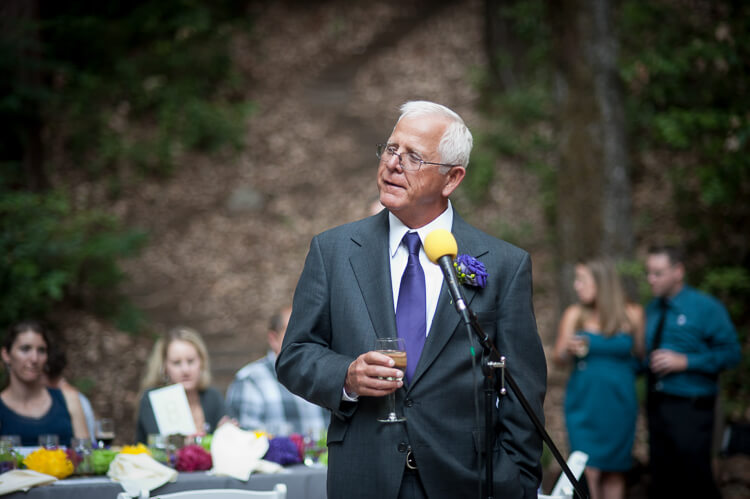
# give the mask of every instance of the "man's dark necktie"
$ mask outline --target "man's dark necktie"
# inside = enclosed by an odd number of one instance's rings
[[[422,352],[426,335],[426,294],[425,275],[419,261],[419,251],[421,244],[418,233],[409,231],[404,237],[403,241],[407,246],[409,253],[407,264],[401,280],[396,313],[396,319],[398,336],[405,340],[407,355],[407,366],[405,374],[407,382],[411,380]]]
[[[648,354],[649,354],[660,347],[669,306],[666,298],[660,297],[658,303],[658,307],[660,314],[653,338],[651,348]],[[653,372],[649,370],[648,373],[648,385],[651,390],[657,380]]]

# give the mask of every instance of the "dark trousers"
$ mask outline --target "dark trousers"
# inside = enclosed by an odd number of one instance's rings
[[[649,489],[649,497],[653,499],[673,497],[697,497],[710,499],[721,497],[712,473],[711,460],[715,397],[686,398],[651,392],[648,397],[647,407],[650,450],[650,465],[651,485]]]

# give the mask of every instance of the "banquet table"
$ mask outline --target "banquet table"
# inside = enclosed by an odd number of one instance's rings
[[[282,483],[287,485],[287,499],[326,499],[326,481],[327,469],[323,467],[309,467],[302,465],[285,467],[285,473],[269,474],[253,474],[247,482],[228,477],[216,476],[203,472],[180,473],[176,482],[167,484],[152,491],[151,496],[188,490],[226,488],[254,490],[272,490],[275,484]],[[123,491],[122,486],[106,477],[84,477],[61,480],[49,485],[31,488],[28,492],[16,492],[3,496],[2,499],[115,499],[118,494]]]

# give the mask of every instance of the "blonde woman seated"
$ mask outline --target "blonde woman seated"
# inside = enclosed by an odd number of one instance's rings
[[[12,326],[4,339],[2,349],[2,359],[6,368],[8,384],[0,393],[0,435],[20,435],[22,446],[38,446],[38,436],[45,434],[57,434],[60,445],[69,446],[72,437],[85,438],[89,437],[85,419],[78,398],[66,391],[47,387],[45,374],[49,352],[52,347],[50,333],[41,323],[34,321],[25,321]]]
[[[223,397],[219,391],[209,386],[211,380],[209,359],[206,347],[199,334],[195,330],[185,327],[177,327],[155,342],[147,367],[147,371],[141,385],[142,392],[136,426],[136,442],[147,443],[148,434],[158,434],[159,430],[149,398],[148,392],[156,388],[179,383],[184,387],[195,426],[199,434],[212,433],[225,419],[225,409]]]

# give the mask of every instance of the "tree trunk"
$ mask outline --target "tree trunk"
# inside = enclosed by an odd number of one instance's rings
[[[612,0],[556,0],[550,3],[550,17],[553,35],[553,55],[556,66],[556,93],[558,108],[559,143],[557,177],[557,229],[559,256],[561,306],[574,301],[571,283],[575,263],[592,257],[603,256],[619,259],[631,257],[634,244],[631,217],[631,195],[622,94],[617,71],[617,40],[612,25]]]
[[[512,90],[517,87],[520,76],[523,72],[524,47],[522,43],[514,34],[507,15],[503,15],[503,9],[510,9],[517,0],[484,0],[484,41],[488,67],[488,87],[493,91],[505,91]]]
[[[13,117],[14,122],[10,133],[5,139],[9,157],[3,159],[11,161],[19,161],[23,170],[21,179],[25,188],[35,191],[41,191],[49,188],[49,180],[44,167],[44,160],[42,136],[42,121],[39,109],[39,103],[36,97],[43,83],[40,69],[39,13],[38,2],[34,0],[8,0],[0,4],[0,34],[6,47],[17,52],[14,56],[15,66],[11,75],[10,87],[16,98],[21,100],[21,109]]]

